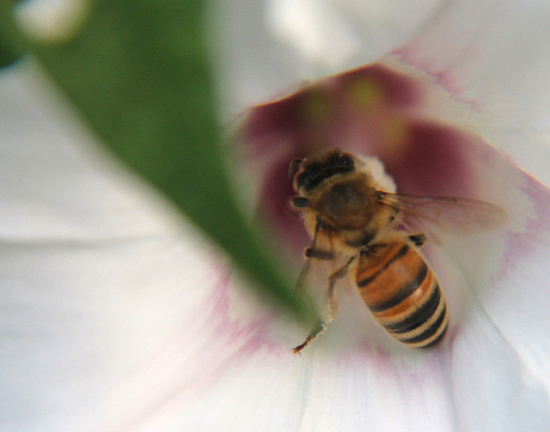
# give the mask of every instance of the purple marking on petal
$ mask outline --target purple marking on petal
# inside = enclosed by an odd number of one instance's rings
[[[441,88],[446,90],[452,98],[462,103],[467,105],[474,111],[479,109],[480,105],[479,101],[467,96],[466,94],[467,86],[467,80],[465,80],[465,73],[456,67],[456,63],[452,63],[451,67],[447,66],[443,67],[435,62],[430,57],[424,57],[417,52],[417,48],[413,43],[395,49],[390,54],[398,58],[404,64],[410,65],[423,71],[435,79],[436,82]]]
[[[156,354],[145,366],[145,375],[150,382],[146,399],[147,404],[135,410],[135,416],[129,416],[125,412],[124,425],[120,430],[130,430],[158,414],[170,404],[176,402],[182,407],[210,391],[222,381],[231,368],[252,357],[254,353],[266,347],[272,360],[284,355],[290,356],[290,349],[273,344],[264,335],[269,316],[258,319],[247,325],[242,325],[239,318],[231,318],[230,313],[230,301],[228,289],[231,273],[221,261],[212,263],[212,271],[217,274],[217,281],[209,288],[209,294],[201,305],[196,308],[196,315],[188,316],[181,328],[181,332],[164,350]],[[153,377],[148,376],[148,370],[157,371]],[[133,375],[143,371],[132,371]]]
[[[468,154],[465,150],[478,138],[461,132],[455,128],[425,121],[414,120],[409,123],[404,141],[398,148],[385,149],[380,156],[389,174],[392,175],[398,187],[398,192],[408,194],[430,196],[471,196],[472,173],[468,166]]]
[[[446,379],[448,368],[446,355],[439,355],[425,356],[426,351],[410,349],[409,355],[404,357],[395,354],[395,352],[377,347],[370,346],[365,349],[352,350],[344,352],[338,358],[337,366],[343,370],[350,371],[355,371],[356,376],[361,376],[362,371],[377,378],[371,384],[379,383],[383,387],[387,384],[398,387],[402,395],[411,395],[411,389],[434,388],[441,385],[441,381]],[[443,349],[435,347],[428,349],[434,351],[446,351]],[[369,382],[366,378],[361,382]]]
[[[326,141],[326,132],[335,122],[333,96],[329,89],[322,85],[308,86],[284,99],[271,103],[255,107],[250,112],[241,129],[244,142],[253,157],[261,156],[266,152],[270,153],[280,146],[290,146],[298,154],[302,148],[305,154],[307,154],[323,145],[333,145]]]
[[[472,133],[438,121],[434,111],[434,119],[426,118],[423,94],[426,82],[394,71],[380,64],[374,64],[331,77],[303,88],[286,98],[251,109],[243,124],[239,134],[260,177],[260,208],[283,244],[291,247],[297,255],[310,242],[299,218],[288,204],[293,193],[288,175],[288,164],[292,158],[302,158],[328,148],[338,147],[353,153],[379,157],[397,184],[398,192],[426,196],[462,196],[507,202],[503,197],[504,189],[493,193],[490,188],[498,183],[498,175],[520,172],[504,160],[502,155]]]
[[[225,341],[231,345],[238,344],[241,348],[238,350],[253,351],[258,349],[268,342],[263,336],[264,329],[268,320],[266,319],[259,320],[247,325],[243,325],[238,318],[230,319],[230,296],[228,291],[229,281],[231,275],[228,273],[220,277],[220,282],[215,288],[213,293],[213,301],[211,309],[212,315],[206,320],[214,330],[214,338]]]
[[[252,109],[246,122],[244,130],[244,139],[253,144],[257,140],[262,138],[271,131],[279,133],[292,132],[298,128],[300,121],[295,115],[296,111],[296,107],[299,102],[298,98],[292,96],[272,103],[259,106]]]
[[[535,179],[525,173],[521,173],[526,184],[520,189],[525,193],[534,209],[534,214],[522,222],[525,231],[510,234],[506,244],[506,251],[501,260],[500,271],[494,276],[493,280],[498,281],[506,278],[508,274],[516,270],[517,265],[529,259],[535,252],[535,248],[539,246],[540,233],[550,232],[550,190],[544,186]]]
[[[236,313],[229,313],[232,306],[239,308],[253,307],[248,305],[246,298],[240,298],[236,300],[238,304],[231,304],[234,300],[230,298],[229,288],[229,281],[233,277],[229,271],[220,272],[220,278],[197,317],[200,317],[204,343],[192,360],[200,375],[192,377],[193,386],[187,384],[184,393],[195,398],[207,391],[223,379],[224,374],[235,365],[239,365],[251,358],[261,350],[267,350],[272,360],[278,356],[284,356],[291,357],[290,348],[271,341],[266,335],[266,329],[273,319],[271,311],[266,310],[264,315],[244,325]],[[197,358],[201,359],[200,365],[195,362]],[[232,293],[238,297],[238,293]],[[220,267],[224,267],[220,262]],[[179,388],[177,392],[179,397]]]
[[[291,207],[290,202],[291,197],[294,196],[291,181],[288,177],[288,167],[291,158],[279,161],[270,168],[266,175],[261,194],[262,198],[261,209],[275,228],[277,236],[283,236],[286,240],[284,245],[288,246],[297,253],[302,253],[303,249],[310,243],[309,237],[306,232],[298,212]]]

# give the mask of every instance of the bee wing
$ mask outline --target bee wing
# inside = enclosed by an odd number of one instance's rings
[[[330,277],[340,271],[343,273],[339,278],[343,278],[347,271],[347,264],[350,260],[350,256],[338,252],[334,245],[333,235],[328,232],[317,230],[310,246],[306,251],[306,259],[296,285],[296,294],[304,297],[322,316],[327,315],[330,301],[333,297],[333,293],[329,292]]]
[[[454,197],[423,197],[380,192],[382,204],[392,208],[398,213],[398,219],[409,232],[423,232],[437,239],[437,233],[454,234],[472,234],[496,228],[505,224],[508,219],[506,211],[497,205],[487,202],[474,199]]]

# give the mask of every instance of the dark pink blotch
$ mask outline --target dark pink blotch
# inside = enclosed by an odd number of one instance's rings
[[[379,157],[395,180],[401,193],[424,195],[452,195],[467,196],[472,195],[472,173],[468,166],[465,149],[471,141],[477,139],[455,128],[415,116],[415,108],[420,108],[423,101],[424,84],[418,80],[392,70],[382,64],[375,64],[331,77],[303,88],[286,98],[253,108],[249,112],[239,132],[239,136],[254,165],[256,160],[261,161],[261,209],[275,229],[295,251],[307,245],[308,240],[297,213],[288,205],[293,193],[287,167],[292,158],[304,158],[311,154],[329,148],[339,147],[354,153]],[[353,99],[349,87],[361,80],[367,80],[382,89],[383,96],[374,107],[361,109]],[[397,118],[407,126],[407,133],[401,144],[393,147],[384,141],[383,128],[386,120]]]
[[[308,242],[308,237],[305,231],[301,220],[297,211],[291,207],[290,199],[294,194],[292,188],[291,181],[288,177],[289,160],[285,159],[276,162],[266,174],[262,195],[267,198],[263,200],[261,209],[265,212],[264,216],[274,228],[277,235],[289,241],[284,241],[292,252],[298,253]]]
[[[469,170],[466,150],[476,138],[449,126],[439,124],[427,121],[411,120],[408,142],[397,152],[389,155],[385,154],[380,158],[384,164],[387,172],[392,176],[398,187],[398,192],[411,195],[434,196],[471,196],[474,192],[471,187],[473,173]]]

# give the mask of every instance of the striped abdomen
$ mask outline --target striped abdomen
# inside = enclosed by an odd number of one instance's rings
[[[411,347],[425,347],[437,341],[444,335],[448,324],[446,302],[435,275],[415,248],[404,241],[397,241],[391,243],[374,245],[370,251],[361,253],[358,264],[356,280],[361,296],[377,321],[384,327],[393,338]]]

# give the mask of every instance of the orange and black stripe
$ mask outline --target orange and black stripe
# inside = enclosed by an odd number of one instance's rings
[[[416,347],[425,347],[438,341],[445,333],[448,321],[446,302],[435,275],[415,248],[405,242],[391,242],[393,243],[375,245],[368,251],[361,254],[357,268],[356,282],[362,297],[375,318],[388,332],[395,339],[409,346]]]

